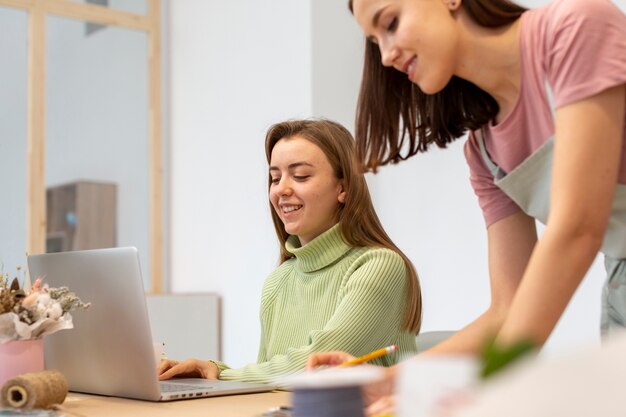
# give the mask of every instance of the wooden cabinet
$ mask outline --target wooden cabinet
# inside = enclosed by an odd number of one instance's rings
[[[46,252],[54,252],[112,247],[116,246],[117,191],[114,183],[79,181],[72,183],[48,188],[46,193],[47,201],[47,225]]]

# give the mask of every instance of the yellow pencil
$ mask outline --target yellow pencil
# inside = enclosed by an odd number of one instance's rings
[[[388,354],[395,352],[397,349],[397,345],[390,345],[392,346],[385,347],[362,356],[342,363],[338,367],[345,367],[360,364],[382,356]]]

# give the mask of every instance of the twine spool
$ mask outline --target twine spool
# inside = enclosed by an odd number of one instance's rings
[[[379,380],[383,377],[383,373],[378,367],[354,367],[350,368],[333,368],[315,372],[300,374],[286,379],[283,384],[292,390],[293,417],[364,417],[364,404],[361,387],[369,383]]]
[[[15,408],[30,409],[49,408],[54,405],[63,403],[68,391],[67,381],[59,371],[52,370],[42,372],[22,374],[6,381],[2,388],[0,401],[2,406]]]
[[[323,389],[298,389],[293,392],[292,402],[293,408],[293,417],[364,417],[364,404],[360,386],[348,386]]]

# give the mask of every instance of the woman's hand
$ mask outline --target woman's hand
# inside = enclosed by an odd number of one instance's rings
[[[333,351],[331,352],[324,352],[311,354],[308,359],[306,368],[308,370],[312,370],[318,367],[323,366],[335,366],[339,365],[344,362],[354,359],[355,357],[345,352],[337,351]]]
[[[392,409],[394,405],[395,383],[397,366],[393,366],[388,368],[381,368],[384,373],[384,377],[377,381],[364,386],[362,390],[364,403],[369,407],[366,409],[368,417],[370,415],[385,414],[381,411]],[[359,365],[362,366],[374,366],[372,365]]]
[[[180,362],[173,360],[167,359],[162,361],[158,368],[158,372],[159,380],[166,380],[175,376],[182,377],[198,377],[206,379],[215,380],[219,378],[219,369],[213,361],[206,361],[195,359],[188,359]]]
[[[369,405],[366,409],[366,416],[371,417],[387,415],[396,415],[396,395],[390,395],[381,397],[376,401]]]
[[[373,407],[374,411],[390,409],[390,405],[393,406],[393,398],[395,377],[397,368],[398,367],[394,366],[389,368],[382,368],[384,372],[384,377],[380,380],[367,385],[363,387],[363,398],[366,405]],[[312,370],[320,366],[335,366],[355,358],[347,353],[339,351],[316,353],[309,356],[307,364],[307,370]],[[368,415],[372,415],[369,407],[368,409]],[[374,366],[372,365],[358,365],[361,366]]]

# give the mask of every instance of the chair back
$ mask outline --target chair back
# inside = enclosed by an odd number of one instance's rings
[[[420,333],[416,337],[416,341],[419,354],[420,353],[427,350],[443,341],[448,338],[456,332],[447,330],[445,331],[428,331]]]

